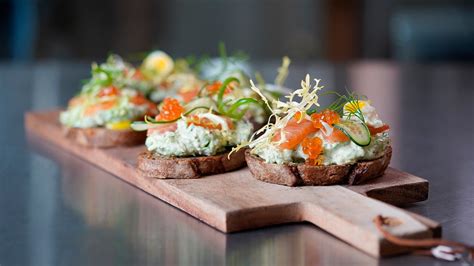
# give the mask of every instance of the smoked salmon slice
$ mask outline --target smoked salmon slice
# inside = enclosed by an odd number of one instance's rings
[[[312,121],[304,119],[299,122],[297,119],[291,119],[283,129],[282,131],[277,133],[272,141],[279,141],[281,138],[281,136],[283,133],[286,139],[285,141],[278,146],[283,149],[292,149],[296,148],[298,144],[302,142],[306,136],[315,132],[318,130],[313,125]]]
[[[170,123],[166,124],[158,124],[153,127],[148,129],[147,132],[147,136],[149,136],[154,133],[162,133],[175,131],[177,128],[177,123]]]

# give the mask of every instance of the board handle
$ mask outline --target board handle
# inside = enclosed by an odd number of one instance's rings
[[[433,237],[434,235],[432,228],[426,224],[427,220],[424,223],[417,219],[411,214],[405,211],[377,200],[371,199],[339,186],[325,187],[324,193],[315,193],[313,198],[302,203],[301,214],[303,220],[311,223],[330,233],[357,248],[371,255],[376,257],[399,254],[408,251],[406,248],[396,246],[387,241],[377,229],[373,221],[377,215],[381,215],[385,217],[389,217],[393,222],[388,229],[393,235],[400,237],[417,239]]]

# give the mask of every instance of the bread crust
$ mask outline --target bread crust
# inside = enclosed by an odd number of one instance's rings
[[[392,148],[389,146],[382,157],[368,161],[361,161],[354,164],[339,165],[317,166],[308,165],[303,163],[274,164],[266,162],[260,158],[252,154],[247,150],[245,154],[245,158],[248,166],[253,176],[261,181],[288,186],[311,186],[324,185],[347,184],[353,185],[362,183],[381,176],[387,168],[391,158],[392,152]]]
[[[383,156],[374,160],[366,161],[361,161],[356,163],[351,171],[347,182],[351,185],[355,185],[363,183],[383,175],[390,162],[392,155],[392,150],[391,146],[388,146]]]
[[[185,157],[166,157],[155,154],[148,151],[139,154],[137,161],[138,170],[142,176],[165,179],[186,179],[199,178],[203,176],[222,173],[232,171],[245,166],[245,159],[244,150],[231,153],[230,160],[228,157],[228,152],[222,154],[211,156]]]
[[[95,127],[97,128],[77,128],[67,127],[63,126],[63,133],[67,138],[72,140],[81,145],[89,147],[102,148],[108,148],[120,146],[132,146],[142,144],[145,142],[146,136],[146,131],[120,130],[112,130],[105,128]]]

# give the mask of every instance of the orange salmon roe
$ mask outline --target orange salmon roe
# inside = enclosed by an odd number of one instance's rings
[[[310,159],[309,157],[306,161],[306,164],[317,166],[318,165],[323,165],[324,161],[324,157],[325,156],[321,155],[319,156],[315,159]]]
[[[317,159],[322,152],[323,151],[323,147],[322,145],[323,143],[321,139],[317,137],[313,137],[313,138],[306,137],[301,143],[303,151],[307,156],[308,154],[309,159],[313,160]]]
[[[200,118],[200,117],[196,115],[191,115],[193,116],[188,117],[188,125],[190,124],[194,124],[194,125],[209,129],[217,129],[221,130],[223,125],[214,123],[212,121],[207,118]],[[231,120],[226,118],[225,119],[229,128],[233,129],[233,124]]]
[[[218,81],[215,82],[211,84],[206,87],[206,88],[210,95],[218,93],[219,90],[222,85],[222,82]],[[224,94],[226,94],[231,93],[233,88],[232,88],[231,84],[233,83],[230,83],[226,88],[224,92]]]
[[[97,93],[98,97],[113,96],[119,95],[120,94],[120,90],[114,86],[110,86],[108,87],[103,88]]]
[[[340,119],[340,117],[338,113],[332,110],[328,109],[327,109],[320,113],[318,113],[312,114],[311,117],[312,121],[315,128],[322,129],[323,127],[321,121],[323,121],[329,125],[333,125],[339,123]]]
[[[194,115],[194,116],[189,117],[188,124],[193,124],[196,126],[198,126],[209,129],[221,129],[221,125],[219,124],[211,123],[213,122],[206,118],[199,118],[199,117]]]
[[[157,120],[162,121],[169,121],[174,120],[179,118],[184,111],[184,109],[180,104],[178,100],[171,98],[165,98],[161,107],[160,106],[160,111],[158,115],[154,118]]]
[[[130,102],[136,105],[142,105],[147,103],[148,101],[143,95],[139,94],[136,95],[130,98]]]
[[[298,121],[300,121],[302,119],[303,113],[301,112],[296,112],[293,118],[294,118]]]

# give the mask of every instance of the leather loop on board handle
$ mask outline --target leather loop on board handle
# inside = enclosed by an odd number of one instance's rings
[[[424,239],[406,239],[398,237],[390,233],[384,226],[391,226],[391,218],[385,217],[378,215],[373,220],[375,224],[377,229],[381,232],[386,239],[393,244],[404,247],[412,247],[415,251],[419,249],[426,249],[435,247],[440,245],[447,246],[453,248],[453,252],[460,253],[469,252],[471,255],[471,257],[474,257],[474,247],[464,244],[459,242],[436,238]]]

